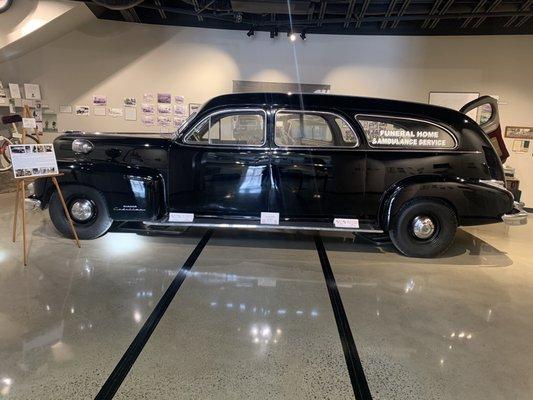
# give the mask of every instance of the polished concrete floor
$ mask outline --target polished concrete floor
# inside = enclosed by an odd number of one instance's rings
[[[399,255],[388,244],[380,247],[346,237],[323,235],[324,244],[373,399],[533,399],[533,266],[532,225],[510,228],[500,224],[460,230],[455,244],[444,257],[430,260],[410,259]],[[114,398],[178,399],[344,399],[355,398],[318,253],[312,235],[265,232],[218,230],[207,243],[119,388]],[[0,194],[0,399],[53,399],[92,398],[96,396],[178,272],[204,234],[204,230],[190,230],[180,236],[145,236],[132,233],[112,232],[96,240],[82,242],[81,250],[55,232],[45,211],[29,213],[31,246],[28,268],[22,266],[20,242],[11,243],[12,194]]]

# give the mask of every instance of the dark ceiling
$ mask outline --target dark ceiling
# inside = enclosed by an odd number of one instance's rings
[[[153,24],[175,25],[244,30],[264,31],[271,32],[272,37],[277,32],[287,32],[292,30],[300,34],[303,30],[307,34],[321,33],[355,35],[475,35],[498,34],[533,34],[533,0],[351,0],[345,1],[305,0],[258,0],[254,1],[236,0],[96,0],[97,3],[114,3],[122,6],[136,3],[134,7],[121,10],[112,10],[90,1],[85,1],[98,18]]]

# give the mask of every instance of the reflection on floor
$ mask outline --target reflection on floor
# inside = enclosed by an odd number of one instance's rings
[[[399,255],[388,245],[377,247],[346,237],[327,235],[323,239],[374,399],[533,399],[533,312],[533,273],[530,268],[533,251],[528,246],[533,230],[532,225],[507,229],[502,224],[461,230],[451,251],[442,258],[429,260],[411,259]],[[216,231],[119,390],[116,398],[202,398],[221,399],[354,398],[317,253],[311,235],[246,231]],[[148,237],[130,233],[112,233],[93,241],[83,241],[81,250],[55,232],[45,212],[30,212],[31,250],[28,269],[22,267],[20,243],[13,245],[10,239],[13,195],[0,195],[0,398],[34,399],[94,397],[202,235],[203,230],[191,230],[178,237]]]

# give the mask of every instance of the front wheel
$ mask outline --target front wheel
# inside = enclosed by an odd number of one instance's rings
[[[393,243],[398,250],[406,256],[428,258],[440,255],[447,251],[454,241],[458,223],[456,213],[445,203],[437,200],[423,199],[415,199],[410,201],[403,206],[393,219],[389,234]]]
[[[113,221],[109,216],[106,200],[100,192],[92,188],[79,185],[67,185],[62,188],[63,196],[78,236],[81,239],[94,239],[106,233],[111,226]],[[71,238],[73,237],[68,220],[66,216],[57,192],[54,192],[51,197],[49,205],[49,212],[51,220],[55,227],[63,236]]]

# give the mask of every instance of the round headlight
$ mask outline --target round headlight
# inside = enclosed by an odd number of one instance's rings
[[[91,152],[94,148],[94,146],[89,140],[83,139],[75,139],[72,143],[72,150],[76,153],[80,153],[87,154]]]

